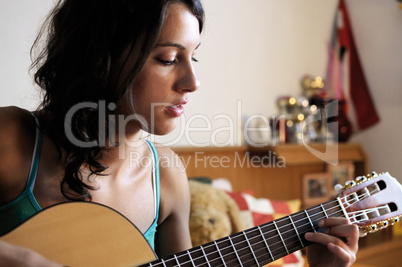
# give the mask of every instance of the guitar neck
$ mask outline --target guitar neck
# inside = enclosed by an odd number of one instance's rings
[[[333,217],[345,217],[344,213],[337,200],[333,200],[316,206],[250,229],[235,234],[191,249],[174,255],[164,259],[160,259],[142,266],[161,266],[165,267],[172,266],[260,266],[267,264],[283,257],[307,246],[312,244],[304,238],[304,234],[308,232],[318,232],[323,230],[318,227],[318,222],[324,218]]]

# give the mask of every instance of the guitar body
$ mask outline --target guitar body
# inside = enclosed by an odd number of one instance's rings
[[[148,262],[156,259],[155,254],[144,237],[134,225],[119,213],[103,205],[86,202],[70,202],[56,205],[37,214],[25,222],[13,231],[1,237],[0,239],[6,242],[31,249],[37,252],[50,260],[66,266],[133,266]]]

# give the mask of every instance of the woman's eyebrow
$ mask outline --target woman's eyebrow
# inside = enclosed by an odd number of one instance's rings
[[[179,49],[184,51],[185,50],[187,49],[182,45],[178,43],[168,42],[165,43],[158,43],[157,42],[156,47],[175,47]],[[201,44],[200,42],[195,49],[197,49]]]

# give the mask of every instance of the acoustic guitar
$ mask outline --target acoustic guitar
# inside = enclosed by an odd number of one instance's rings
[[[158,266],[162,267],[173,266],[206,266],[210,267],[221,266],[262,266],[311,244],[303,238],[306,232],[321,232],[326,230],[318,227],[317,222],[328,217],[347,217],[350,222],[359,226],[363,235],[384,228],[397,222],[401,216],[402,188],[398,181],[387,173],[379,174],[373,174],[356,178],[356,180],[344,186],[343,191],[336,199],[273,221],[188,250],[163,259],[157,259],[146,240],[133,224],[120,214],[112,209],[102,205],[86,202],[73,202],[55,205],[40,212],[0,239],[13,244],[29,248],[38,252],[47,258],[66,266]]]

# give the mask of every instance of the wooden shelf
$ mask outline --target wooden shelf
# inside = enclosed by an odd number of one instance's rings
[[[348,160],[362,165],[358,171],[361,171],[360,175],[369,173],[368,162],[366,154],[364,150],[360,144],[339,143],[341,144],[333,144],[329,145],[321,144],[308,144],[308,146],[293,144],[287,144],[275,146],[263,147],[249,147],[249,151],[255,154],[260,154],[274,152],[277,156],[281,156],[285,158],[288,165],[299,165],[314,164],[326,162],[331,163],[336,163]]]
[[[209,177],[213,179],[222,177],[230,180],[234,190],[239,191],[251,189],[257,197],[264,197],[281,200],[294,199],[302,199],[302,179],[305,174],[321,172],[325,172],[327,161],[340,161],[349,160],[354,162],[356,175],[363,175],[369,172],[367,157],[361,145],[359,144],[340,144],[332,145],[327,147],[323,144],[313,144],[306,147],[302,145],[290,144],[268,147],[249,147],[245,146],[235,147],[177,147],[173,149],[181,158],[186,168],[188,177],[194,177],[198,176]],[[318,151],[327,155],[323,158],[314,154]]]

